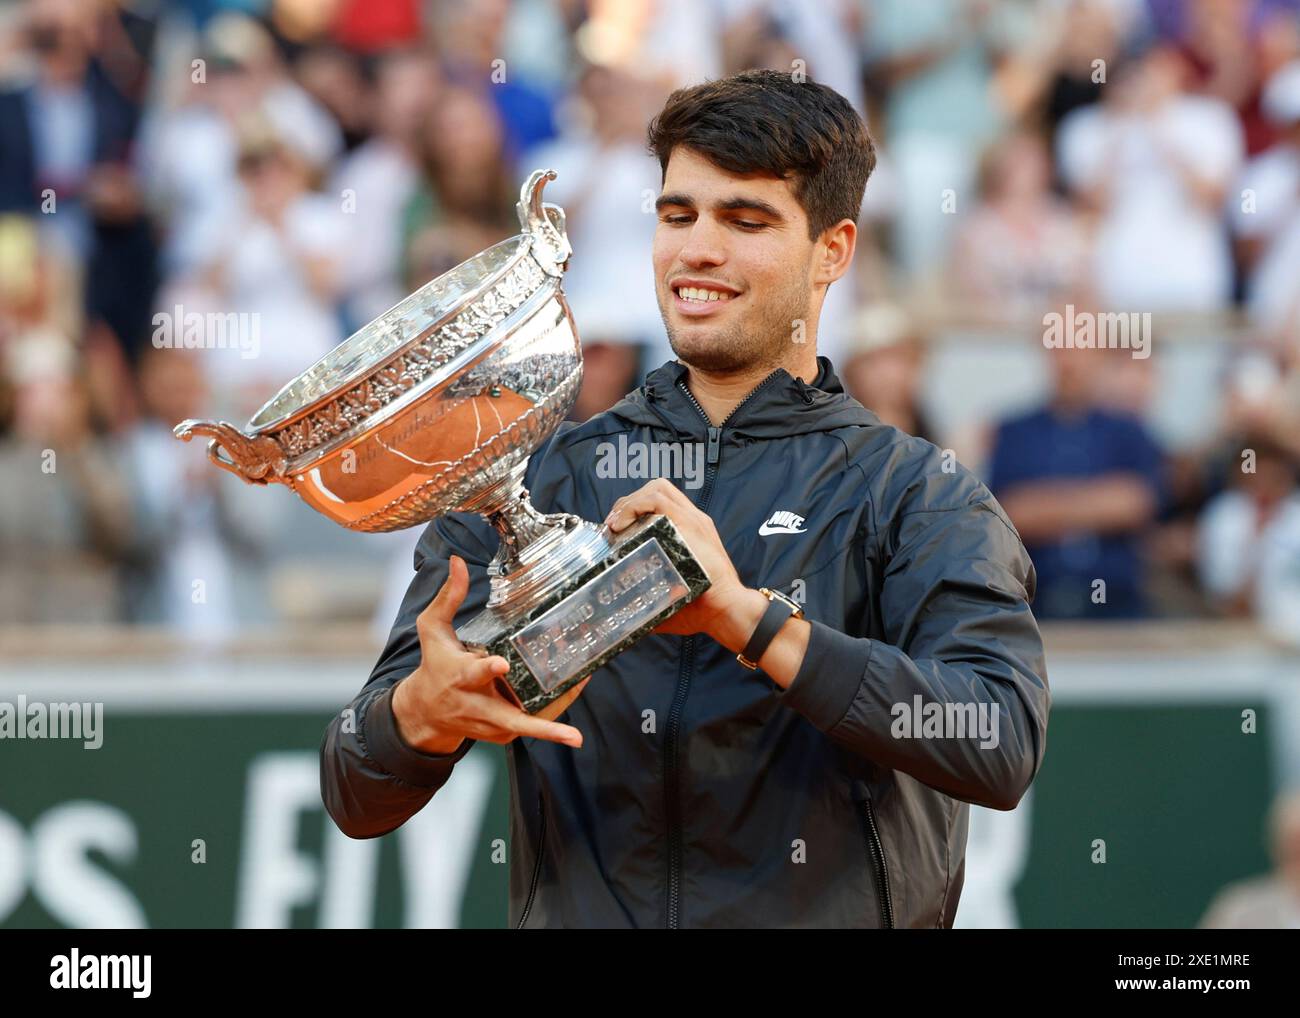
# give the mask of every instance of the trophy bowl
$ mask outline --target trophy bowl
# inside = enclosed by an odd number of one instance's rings
[[[454,511],[481,513],[502,539],[489,569],[490,594],[485,611],[456,631],[462,642],[506,657],[512,668],[505,681],[522,707],[534,713],[707,588],[709,580],[666,516],[645,517],[618,535],[569,513],[540,514],[531,504],[522,483],[529,457],[570,413],[582,382],[582,357],[578,334],[560,283],[571,253],[562,209],[541,200],[544,186],[556,173],[538,169],[522,186],[517,208],[522,233],[494,245],[429,282],[348,338],[275,394],[242,429],[221,421],[186,420],[173,430],[180,440],[207,435],[209,460],[251,484],[284,483],[312,508],[348,529],[372,533],[405,529]]]
[[[524,232],[490,247],[428,283],[348,338],[283,388],[257,412],[242,431],[225,422],[184,421],[174,431],[180,439],[209,435],[208,458],[251,483],[284,482],[315,510],[349,529],[376,533],[406,528],[477,501],[487,505],[566,415],[576,400],[582,374],[581,346],[559,283],[569,252],[560,210],[541,204],[542,187],[555,174],[538,171],[525,184],[518,211]]]

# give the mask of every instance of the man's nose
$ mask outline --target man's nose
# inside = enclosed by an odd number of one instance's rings
[[[691,267],[714,266],[723,264],[726,259],[726,254],[716,225],[701,217],[692,224],[685,242],[679,252],[678,258],[684,264]]]

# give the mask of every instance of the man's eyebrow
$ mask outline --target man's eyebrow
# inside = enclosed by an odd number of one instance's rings
[[[715,203],[713,208],[718,211],[730,211],[751,210],[756,211],[776,221],[783,221],[785,217],[775,206],[758,198],[752,197],[737,196]],[[678,192],[665,194],[657,198],[655,204],[656,211],[660,211],[666,206],[694,209],[696,204],[693,198],[687,194]]]
[[[667,206],[673,206],[687,208],[694,208],[695,204],[693,200],[689,195],[682,193],[670,193],[661,195],[656,199],[655,206],[656,212]]]
[[[757,211],[775,220],[781,221],[785,218],[776,207],[760,199],[752,197],[734,197],[718,203],[714,206],[716,210],[725,211],[752,210]]]

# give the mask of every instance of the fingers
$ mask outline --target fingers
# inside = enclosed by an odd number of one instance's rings
[[[496,655],[479,657],[475,660],[468,661],[463,667],[457,685],[468,687],[486,686],[499,676],[504,676],[509,670],[509,665],[505,658]],[[479,654],[486,654],[482,650]]]
[[[417,618],[417,630],[423,642],[427,637],[455,640],[453,624],[455,616],[468,592],[468,569],[463,559],[456,555],[451,555],[449,562],[448,574],[437,594]]]
[[[470,727],[481,727],[484,733],[474,736],[496,742],[507,742],[516,737],[532,737],[580,748],[583,741],[582,733],[574,727],[530,715],[514,706],[506,704],[494,696],[487,694],[467,694],[475,699],[473,705],[474,721],[470,722]]]
[[[631,494],[617,499],[605,521],[612,531],[617,532],[627,527],[640,516],[658,512],[671,516],[685,505],[694,506],[672,483],[663,478],[656,478]]]
[[[467,737],[506,744],[517,737],[532,737],[580,748],[584,739],[579,729],[553,721],[583,692],[590,675],[536,715],[531,715],[492,686],[510,671],[508,661],[500,655],[489,655],[483,648],[465,648],[456,636],[453,622],[470,589],[467,565],[461,557],[453,554],[449,559],[447,576],[434,598],[417,617],[416,626],[422,648],[422,674],[433,683],[427,695],[433,696],[430,709],[446,720],[439,725]]]

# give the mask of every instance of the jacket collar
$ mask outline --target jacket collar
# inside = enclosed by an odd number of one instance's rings
[[[737,407],[722,425],[723,432],[759,438],[776,438],[846,426],[879,424],[879,419],[845,392],[828,357],[818,356],[818,374],[811,385],[780,367],[760,383]],[[649,372],[643,385],[610,409],[609,413],[634,423],[665,427],[682,436],[703,437],[709,425],[684,386],[689,368],[674,359]]]

